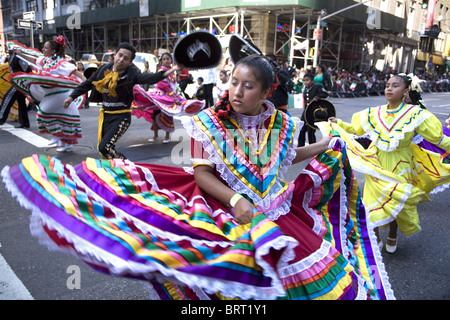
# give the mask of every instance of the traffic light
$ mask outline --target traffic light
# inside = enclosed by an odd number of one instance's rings
[[[428,7],[428,0],[423,0],[422,3],[422,7],[421,5],[422,9],[427,9]]]

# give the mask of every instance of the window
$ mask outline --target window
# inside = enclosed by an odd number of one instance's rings
[[[57,6],[57,4],[56,0],[43,0],[43,9],[46,10],[50,8],[56,8]]]
[[[411,5],[409,15],[405,18],[407,18],[407,32],[408,37],[412,37],[414,31],[418,31],[416,30],[418,29],[414,30],[414,28],[416,25],[416,12],[414,7],[412,6]]]
[[[20,0],[14,0],[12,4],[13,4],[13,10],[16,11],[23,11],[23,2]]]
[[[11,9],[7,9],[9,10],[3,10],[3,27],[5,28],[9,27],[13,27],[13,20],[12,16]]]
[[[34,12],[38,11],[38,4],[37,0],[26,0],[26,9],[27,13],[29,11],[36,11]]]
[[[381,0],[380,9],[380,10],[384,12],[388,12],[388,4],[387,0]]]
[[[404,16],[404,4],[403,0],[397,0],[395,11],[395,15],[398,17],[403,18]]]

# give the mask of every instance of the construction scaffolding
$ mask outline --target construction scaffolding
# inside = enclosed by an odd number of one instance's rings
[[[104,53],[115,49],[120,42],[131,42],[141,52],[160,53],[161,49],[171,51],[180,37],[195,30],[205,29],[217,35],[226,49],[228,37],[233,34],[238,34],[254,43],[264,54],[275,54],[280,61],[287,61],[299,68],[310,68],[313,62],[314,51],[319,49],[318,62],[332,67],[359,68],[367,68],[371,62],[367,59],[367,46],[365,41],[368,37],[365,25],[353,23],[337,16],[333,17],[321,25],[322,31],[322,39],[318,41],[319,47],[315,49],[315,42],[313,38],[313,32],[317,27],[316,23],[319,12],[308,9],[285,6],[281,8],[256,8],[248,9],[231,7],[218,11],[216,10],[140,17],[119,21],[90,25],[81,29],[61,30],[68,40],[74,56],[77,60],[83,53],[92,53],[100,57]],[[371,33],[370,37],[378,39],[378,34]]]

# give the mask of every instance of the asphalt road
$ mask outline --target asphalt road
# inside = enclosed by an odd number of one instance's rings
[[[149,299],[144,284],[139,281],[114,277],[96,272],[79,260],[69,255],[57,252],[51,252],[29,233],[29,225],[30,213],[19,205],[6,190],[3,183],[0,184],[0,299],[73,300],[142,300]],[[448,237],[450,227],[449,188],[447,191],[431,196],[431,202],[419,204],[422,231],[410,237],[400,235],[398,251],[394,254],[383,253],[383,257],[395,296],[398,300],[441,300],[450,299],[450,276],[447,269],[450,264],[450,241]],[[131,127],[117,144],[119,150],[128,156],[130,160],[138,162],[149,162],[176,166],[189,165],[189,146],[187,134],[181,128],[180,121],[176,120],[177,129],[170,144],[149,144],[147,140],[151,137],[149,125],[145,120],[133,118]],[[18,123],[9,122],[0,128],[0,169],[7,165],[17,164],[21,159],[35,153],[57,155],[55,148],[49,148],[39,142],[40,137],[50,140],[50,136],[39,136],[36,129],[34,112],[29,113],[32,126],[29,130],[11,128]],[[81,109],[83,137],[73,153],[62,154],[58,157],[63,161],[75,165],[88,157],[99,158],[96,148],[97,120],[100,108],[95,104],[91,104],[91,109]],[[340,118],[349,121],[353,113],[368,107],[385,103],[384,97],[365,97],[361,98],[332,99]],[[450,113],[450,93],[423,94],[428,108],[443,122]],[[289,171],[286,178],[294,179],[306,163],[294,165]],[[74,288],[71,281],[74,270],[79,271],[81,281]],[[292,116],[300,116],[303,109],[289,109]],[[364,176],[356,173],[360,186],[364,185]],[[23,137],[28,131],[35,134]],[[381,235],[386,236],[385,230]]]

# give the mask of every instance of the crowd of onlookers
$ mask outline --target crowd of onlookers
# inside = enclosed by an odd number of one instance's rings
[[[334,68],[328,68],[327,73],[331,81],[330,88],[326,88],[331,97],[336,97],[340,98],[349,97],[359,97],[379,95],[384,95],[385,84],[393,73],[387,73],[376,70],[372,70],[363,72],[355,71],[348,71],[344,69]],[[450,73],[446,74],[431,74],[426,72],[421,74],[415,74],[421,79],[425,81],[420,84],[424,92],[450,92]],[[301,93],[303,88],[302,83],[303,75],[312,70],[307,70],[303,69],[296,69],[293,79],[294,87],[292,93]]]

